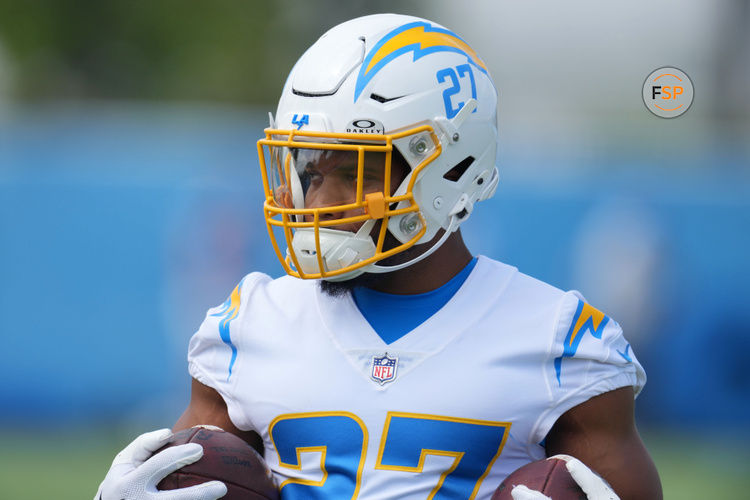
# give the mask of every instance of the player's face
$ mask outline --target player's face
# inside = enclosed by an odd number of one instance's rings
[[[295,163],[303,187],[305,208],[320,208],[333,207],[355,203],[356,199],[358,172],[358,152],[352,151],[297,149]],[[362,196],[375,192],[386,192],[386,153],[366,152],[364,156],[362,183]],[[392,165],[388,192],[392,194],[406,176],[407,171],[406,166],[394,160]],[[363,209],[322,211],[320,220],[332,220],[363,215]],[[334,229],[356,232],[363,222],[333,226]],[[312,215],[307,215],[305,221],[312,221]]]

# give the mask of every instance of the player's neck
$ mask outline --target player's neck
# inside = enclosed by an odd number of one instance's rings
[[[460,231],[456,231],[447,239],[443,245],[427,258],[401,270],[380,275],[376,281],[367,287],[382,292],[394,294],[412,294],[425,293],[436,289],[445,284],[465,267],[472,260],[472,255],[466,246],[461,236]]]

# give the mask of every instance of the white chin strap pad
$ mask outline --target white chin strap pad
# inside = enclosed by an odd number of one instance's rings
[[[308,274],[314,274],[324,271],[328,272],[338,270],[374,256],[376,252],[376,247],[369,233],[374,221],[367,221],[356,233],[345,231],[323,228],[319,229],[320,248],[324,269],[320,270],[315,241],[315,230],[311,228],[301,228],[296,230],[292,240],[292,248],[303,273]],[[364,272],[362,269],[327,279],[331,281],[337,281],[349,279]]]

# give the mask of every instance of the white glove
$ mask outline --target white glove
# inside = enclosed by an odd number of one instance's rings
[[[516,485],[511,491],[511,495],[514,500],[552,500],[551,498],[538,491],[529,489],[526,485]]]
[[[227,492],[226,486],[221,481],[212,481],[191,487],[165,491],[157,490],[156,485],[165,477],[174,471],[184,466],[195,462],[203,456],[203,447],[196,443],[189,443],[168,448],[155,455],[153,453],[166,444],[173,434],[168,428],[141,434],[115,457],[111,467],[100,487],[94,500],[215,500],[224,496]]]
[[[560,459],[566,461],[566,467],[573,478],[587,496],[588,500],[620,500],[618,496],[611,488],[606,481],[579,460],[569,455],[560,454],[549,458]],[[552,500],[540,492],[532,490],[523,485],[518,485],[511,490],[511,495],[514,500]]]

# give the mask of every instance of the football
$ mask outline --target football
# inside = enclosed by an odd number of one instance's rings
[[[227,487],[228,491],[223,500],[276,500],[280,498],[278,490],[263,459],[252,447],[239,437],[215,427],[209,426],[197,426],[175,433],[168,443],[157,452],[171,446],[189,443],[197,443],[202,445],[205,454],[196,462],[187,465],[165,477],[156,487],[160,490],[171,490],[195,485],[212,480],[221,480]]]
[[[515,485],[524,485],[533,490],[538,491],[555,500],[586,500],[587,496],[575,481],[568,471],[564,460],[553,457],[532,462],[514,471],[502,482],[493,495],[491,500],[512,500],[511,491]]]

